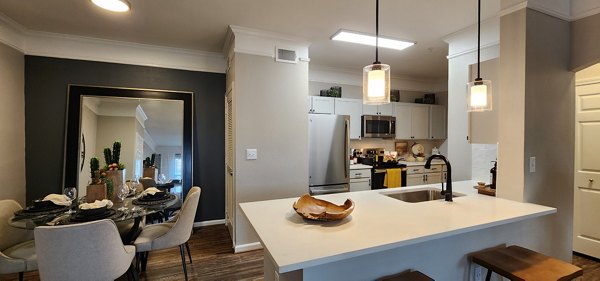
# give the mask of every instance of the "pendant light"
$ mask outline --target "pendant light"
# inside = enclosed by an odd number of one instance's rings
[[[483,80],[480,75],[480,52],[481,30],[481,0],[478,0],[478,32],[477,55],[477,77],[474,81],[467,84],[468,90],[467,97],[468,111],[471,112],[492,111],[492,82],[489,80]]]
[[[374,63],[363,68],[363,104],[377,105],[390,103],[390,65],[380,63],[378,58],[379,30],[379,0],[376,0],[376,44],[375,61]]]

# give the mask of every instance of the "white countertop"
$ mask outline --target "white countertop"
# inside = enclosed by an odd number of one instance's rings
[[[453,191],[468,195],[454,198],[454,202],[446,202],[442,200],[414,203],[407,203],[381,194],[430,187],[440,188],[440,184],[432,185],[322,195],[317,197],[340,205],[349,197],[355,202],[355,209],[349,217],[337,222],[316,222],[302,219],[293,209],[292,205],[298,198],[294,198],[244,203],[239,205],[259,236],[262,244],[272,258],[277,271],[281,273],[364,255],[444,237],[555,213],[557,209],[538,205],[518,202],[477,194],[472,181],[462,181],[453,183]]]
[[[369,165],[359,164],[351,164],[350,166],[350,170],[363,169],[370,169],[373,167]]]

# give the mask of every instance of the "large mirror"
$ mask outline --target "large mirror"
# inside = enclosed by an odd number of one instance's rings
[[[120,164],[125,166],[125,179],[136,179],[144,176],[165,180],[172,180],[181,184],[182,190],[178,191],[185,194],[192,184],[192,93],[155,90],[115,88],[69,85],[67,125],[65,143],[64,187],[73,186],[78,188],[79,197],[86,195],[86,187],[90,180],[90,171],[89,162],[91,157],[98,157],[101,167],[106,165],[103,154],[104,148],[112,148],[115,141],[121,142]],[[151,158],[154,153],[154,168],[150,169],[144,168],[143,160],[147,157]]]

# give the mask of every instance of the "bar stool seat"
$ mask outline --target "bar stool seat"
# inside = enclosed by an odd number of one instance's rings
[[[495,272],[498,274],[511,280],[536,281],[557,281],[570,280],[583,275],[583,270],[576,266],[562,261],[519,246],[514,245],[507,247],[502,247],[494,248],[470,254],[469,257],[471,261],[479,265],[488,269],[486,277],[486,281],[490,281],[491,272]]]
[[[406,271],[408,272],[403,272],[398,274],[387,276],[377,279],[377,281],[433,281],[435,280],[426,275],[418,271]]]

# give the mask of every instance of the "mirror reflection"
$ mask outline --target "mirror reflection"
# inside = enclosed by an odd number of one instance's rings
[[[79,196],[86,195],[86,187],[90,181],[90,158],[97,157],[100,161],[100,167],[104,167],[112,163],[105,163],[104,148],[112,148],[115,141],[121,142],[120,158],[119,163],[124,166],[126,180],[138,179],[142,177],[151,177],[158,181],[170,181],[181,182],[183,175],[183,123],[184,101],[180,100],[86,96],[82,96],[81,105],[79,164]],[[144,162],[146,158],[154,160],[153,164],[155,168],[144,168]]]

